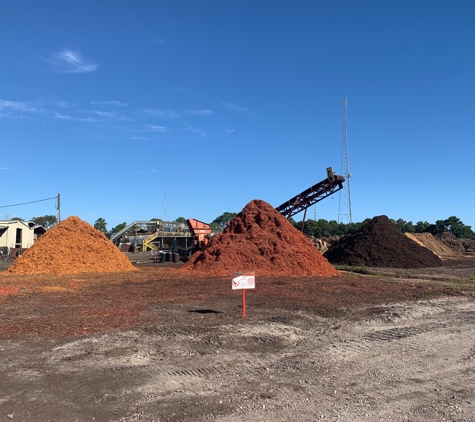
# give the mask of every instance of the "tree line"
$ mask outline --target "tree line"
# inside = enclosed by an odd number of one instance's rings
[[[400,219],[399,220],[389,219],[394,223],[398,230],[403,233],[407,232],[412,234],[428,232],[435,236],[443,233],[448,232],[454,235],[458,238],[466,238],[470,239],[475,237],[475,233],[470,226],[465,225],[457,216],[452,216],[444,220],[438,220],[433,224],[426,221],[420,221],[415,224],[413,222]],[[340,223],[334,220],[329,221],[322,219],[316,220],[308,219],[303,225],[303,232],[308,236],[313,236],[317,238],[335,236],[342,236],[353,233],[360,229],[364,224],[371,220],[370,218],[358,223]],[[296,222],[292,219],[289,220],[298,230],[302,230],[302,221]]]
[[[470,226],[466,225],[457,216],[452,216],[444,220],[438,220],[432,224],[426,221],[419,221],[415,224],[410,221],[406,221],[400,218],[396,220],[390,219],[401,232],[416,233],[421,233],[428,232],[435,236],[447,232],[451,233],[458,238],[466,238],[470,239],[475,238],[475,233]],[[332,220],[329,221],[324,219],[315,220],[311,219],[306,220],[304,225],[302,221],[296,222],[292,217],[289,221],[296,229],[302,230],[302,223],[304,227],[303,231],[305,235],[318,238],[336,236],[342,236],[353,233],[360,229],[364,224],[371,220],[369,218],[357,223],[343,223]],[[233,212],[226,212],[216,218],[210,223],[213,233],[221,233],[227,225],[237,214]],[[108,230],[105,218],[98,218],[94,224],[94,228],[105,233],[115,234],[127,226],[126,222],[121,223]],[[46,216],[34,217],[30,220],[48,229],[56,225],[58,221],[56,216],[52,215],[44,215]],[[186,223],[185,217],[178,217],[174,222]],[[21,217],[14,217],[9,220],[17,220],[24,221]],[[161,219],[153,218],[149,221],[158,221]]]

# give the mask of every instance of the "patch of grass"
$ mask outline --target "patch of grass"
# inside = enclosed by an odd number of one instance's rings
[[[370,273],[367,267],[364,265],[360,267],[353,267],[346,265],[336,265],[335,267],[337,270],[350,272],[362,274],[370,274]]]
[[[475,291],[475,286],[471,283],[469,282],[472,280],[455,279],[451,279],[449,282],[452,289],[459,291]]]
[[[451,286],[454,290],[462,290],[462,289],[464,282],[463,280],[457,279],[451,279],[449,282]]]
[[[469,280],[472,281],[474,281],[475,279],[475,274],[470,274],[469,276]]]
[[[355,272],[361,274],[369,274],[369,271],[365,265],[364,265],[360,267],[356,267],[352,270]]]

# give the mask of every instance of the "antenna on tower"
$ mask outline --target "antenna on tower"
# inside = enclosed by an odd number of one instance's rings
[[[338,223],[343,222],[345,219],[348,223],[352,223],[351,199],[350,190],[350,184],[351,174],[349,168],[348,140],[347,137],[347,98],[342,100],[343,104],[343,140],[342,145],[341,168],[341,175],[345,176],[346,183],[340,191],[339,196],[339,206]]]

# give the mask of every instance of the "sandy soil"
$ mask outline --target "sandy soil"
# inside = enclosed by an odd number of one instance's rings
[[[176,274],[173,266],[135,264],[141,269],[134,273],[84,274],[77,276],[0,276],[0,419],[28,421],[293,421],[475,421],[475,259],[447,260],[445,267],[413,270],[370,269],[371,274],[342,273],[338,278],[257,278],[256,289],[247,293],[247,319],[241,318],[241,295],[231,289],[231,279],[214,277],[193,277]]]

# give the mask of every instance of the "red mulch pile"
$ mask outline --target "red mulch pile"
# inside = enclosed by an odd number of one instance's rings
[[[323,255],[332,263],[355,266],[365,265],[371,267],[416,268],[423,268],[440,266],[443,264],[440,258],[431,251],[410,239],[397,229],[396,225],[389,220],[387,216],[383,215],[375,217],[353,234],[345,236],[331,246]]]
[[[187,274],[199,274],[221,276],[228,276],[235,272],[252,271],[261,276],[293,276],[297,277],[312,276],[338,276],[338,272],[321,254],[309,240],[306,236],[297,230],[277,211],[267,202],[260,200],[253,200],[230,222],[222,234],[214,236],[210,244],[201,251],[195,253],[187,263],[177,271]]]
[[[21,255],[4,274],[52,274],[61,275],[66,274],[115,272],[136,270],[125,255],[102,233],[77,217],[71,216],[56,226],[49,230],[35,242],[35,244]]]

